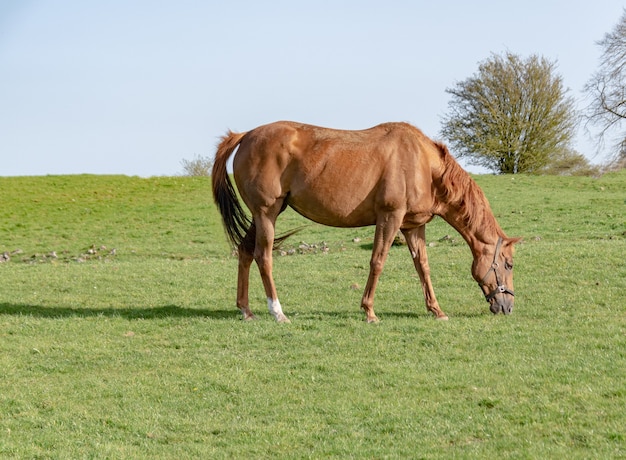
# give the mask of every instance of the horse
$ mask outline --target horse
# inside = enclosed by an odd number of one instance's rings
[[[431,280],[425,241],[425,225],[439,215],[462,236],[469,246],[473,255],[472,276],[478,283],[493,313],[511,314],[514,305],[513,270],[513,247],[521,238],[508,238],[497,222],[483,192],[467,172],[462,169],[443,143],[433,141],[411,124],[399,122],[384,123],[365,130],[338,130],[289,121],[279,121],[239,133],[228,131],[219,142],[212,171],[212,191],[228,238],[238,253],[237,305],[245,320],[256,319],[249,306],[249,279],[252,262],[257,264],[267,298],[268,309],[278,323],[290,322],[282,310],[272,273],[274,244],[291,235],[275,236],[275,221],[288,206],[315,223],[336,227],[376,226],[369,273],[361,303],[368,323],[378,322],[374,309],[374,294],[390,248],[398,231],[403,234],[420,279],[427,310],[440,320],[449,319],[438,304]],[[233,165],[234,186],[227,171],[227,162],[235,150]],[[245,212],[236,191],[250,211],[251,217]]]

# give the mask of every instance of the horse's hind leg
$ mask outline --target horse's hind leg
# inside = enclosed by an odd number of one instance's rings
[[[290,323],[289,319],[284,315],[281,305],[279,301],[272,273],[273,260],[272,255],[275,232],[274,226],[276,218],[280,212],[282,203],[276,203],[276,213],[261,212],[255,215],[254,219],[256,227],[256,243],[254,253],[254,259],[258,266],[267,297],[268,307],[269,311],[279,323]]]
[[[417,272],[420,278],[427,309],[434,314],[437,319],[448,320],[447,316],[440,308],[434,292],[430,276],[430,271],[426,249],[425,236],[425,225],[415,228],[402,230],[406,240]]]
[[[249,306],[249,283],[250,269],[253,259],[253,254],[255,246],[256,231],[254,223],[248,230],[244,239],[238,248],[238,260],[239,258],[238,269],[237,296],[237,306],[241,312],[245,321],[256,319]]]

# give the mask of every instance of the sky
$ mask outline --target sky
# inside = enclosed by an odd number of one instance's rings
[[[508,51],[524,57],[537,54],[557,63],[556,71],[581,109],[587,104],[582,88],[599,66],[600,48],[596,43],[618,23],[626,3],[614,0],[438,1],[382,0],[264,0],[192,1],[122,0],[96,1],[74,0],[0,0],[0,176],[67,174],[121,174],[148,177],[183,173],[182,160],[213,156],[218,138],[228,130],[245,131],[276,120],[291,120],[341,129],[364,129],[386,121],[407,121],[419,127],[428,135],[439,140],[442,118],[447,113],[450,96],[445,90],[477,73],[479,62]],[[573,147],[596,163],[604,160],[582,128]]]

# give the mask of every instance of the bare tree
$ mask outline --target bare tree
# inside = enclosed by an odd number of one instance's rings
[[[443,119],[442,136],[447,139],[458,156],[469,158],[470,163],[485,167],[498,173],[540,172],[550,161],[552,155],[568,148],[574,136],[577,119],[572,98],[566,96],[561,77],[555,74],[555,63],[535,55],[525,60],[511,53],[507,53],[503,56],[495,55],[480,64],[478,73],[446,90],[452,97],[449,103],[449,112]]]
[[[600,128],[600,132],[597,136],[599,143],[603,145],[611,133],[615,133],[611,138],[611,156],[615,163],[626,160],[626,107],[626,8],[612,32],[606,34],[598,44],[603,50],[600,60],[600,68],[591,78],[585,86],[585,91],[591,98],[591,103],[587,109],[587,118],[590,123]]]

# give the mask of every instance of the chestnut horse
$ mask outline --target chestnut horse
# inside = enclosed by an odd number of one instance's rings
[[[222,216],[227,235],[238,251],[237,305],[246,320],[253,319],[248,293],[250,267],[253,260],[257,263],[267,298],[269,311],[278,322],[290,322],[282,310],[272,274],[272,253],[275,241],[275,222],[280,213],[289,206],[308,219],[324,225],[338,227],[359,227],[375,225],[375,234],[369,274],[361,304],[368,322],[378,321],[373,308],[375,288],[395,236],[400,229],[404,235],[422,286],[427,309],[439,319],[448,319],[437,302],[431,281],[425,242],[425,225],[439,215],[462,235],[473,253],[472,275],[479,284],[493,313],[509,314],[513,308],[513,246],[519,239],[507,237],[499,226],[481,189],[458,164],[443,144],[431,140],[418,129],[406,123],[385,123],[367,130],[353,131],[329,129],[293,122],[282,121],[258,127],[246,133],[229,133],[223,137],[217,151],[212,172],[213,196]],[[253,216],[250,220],[239,201],[236,191],[227,173],[227,161],[238,146],[233,162],[234,179],[240,195]]]

